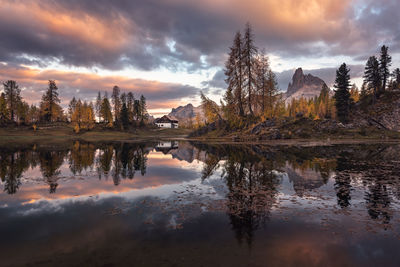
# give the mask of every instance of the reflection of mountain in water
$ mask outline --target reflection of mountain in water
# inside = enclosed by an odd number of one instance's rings
[[[327,183],[327,179],[322,176],[320,172],[310,168],[302,169],[293,167],[288,163],[283,170],[287,173],[289,181],[293,184],[293,188],[298,196],[303,196],[305,191],[310,190],[317,189]]]

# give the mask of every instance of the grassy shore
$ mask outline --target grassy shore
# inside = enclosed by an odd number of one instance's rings
[[[72,126],[68,125],[59,125],[55,126],[48,126],[38,127],[35,132],[32,127],[25,126],[17,127],[0,128],[0,144],[19,143],[42,142],[56,142],[70,140],[99,141],[119,141],[123,140],[140,141],[160,139],[181,139],[186,137],[191,130],[185,129],[170,129],[148,128],[140,128],[127,131],[122,131],[111,129],[105,129],[100,127],[96,127],[89,131],[83,131],[78,134],[74,133]]]
[[[295,137],[287,139],[273,140],[261,139],[257,136],[251,135],[248,131],[229,133],[218,131],[213,131],[199,137],[188,138],[187,136],[192,131],[189,129],[164,129],[148,127],[149,128],[138,128],[127,131],[121,131],[113,129],[109,129],[98,126],[89,131],[83,131],[79,134],[75,134],[71,125],[65,124],[46,126],[38,127],[35,132],[32,127],[27,126],[0,128],[0,145],[40,143],[57,143],[76,140],[88,141],[92,142],[121,141],[139,142],[144,141],[171,140],[187,140],[216,143],[243,143],[250,144],[257,143],[289,145],[298,144],[334,144],[339,143],[392,142],[400,142],[400,133],[373,129],[366,129],[364,134],[360,134],[358,130],[353,130],[339,131],[334,134],[309,133],[308,137]]]

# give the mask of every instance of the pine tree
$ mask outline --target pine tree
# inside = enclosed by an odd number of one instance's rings
[[[334,87],[336,88],[335,93],[335,104],[337,112],[337,117],[341,122],[346,123],[348,120],[350,105],[350,95],[349,91],[350,85],[350,77],[349,73],[350,71],[347,67],[345,63],[343,63],[336,72],[336,76],[335,83]]]
[[[396,89],[400,89],[400,69],[398,68],[396,68],[393,72],[392,77],[393,75],[394,81],[394,88]]]
[[[46,92],[42,97],[41,106],[41,111],[43,119],[48,122],[52,122],[57,120],[61,118],[62,114],[62,109],[60,105],[59,107],[60,100],[58,96],[58,88],[54,80],[49,80],[48,87],[48,88]]]
[[[269,69],[269,63],[268,58],[263,51],[259,56],[256,61],[256,72],[255,70],[256,76],[257,92],[261,99],[260,100],[260,108],[261,114],[265,112],[266,105],[268,93],[267,92],[267,84]]]
[[[120,89],[118,86],[114,86],[113,89],[111,99],[112,97],[112,101],[114,109],[114,120],[117,124],[119,120],[119,115],[121,107],[120,96],[119,98],[120,93]]]
[[[133,93],[131,92],[130,91],[127,95],[127,102],[128,114],[129,122],[132,123],[133,123],[134,119],[134,114],[133,116],[134,110],[134,103],[135,99]]]
[[[381,47],[381,51],[379,63],[379,68],[380,76],[382,80],[381,82],[382,86],[381,88],[381,92],[384,92],[386,89],[387,80],[389,79],[390,73],[389,67],[391,66],[391,61],[392,61],[391,57],[388,53],[388,47],[384,45]]]
[[[18,104],[17,109],[17,121],[19,124],[22,123],[26,124],[28,123],[27,119],[29,110],[29,104],[24,101],[20,101]]]
[[[227,78],[225,80],[228,86],[229,91],[232,96],[230,106],[235,109],[237,109],[237,114],[242,117],[244,116],[244,110],[243,79],[244,68],[243,63],[243,51],[242,37],[240,32],[237,32],[235,36],[234,41],[229,53],[229,57],[225,65],[225,70],[224,72]]]
[[[76,98],[74,97],[73,97],[69,104],[68,108],[68,112],[69,120],[72,121],[72,116],[75,111],[76,106],[77,102]]]
[[[34,105],[31,105],[29,109],[28,116],[29,119],[28,119],[30,123],[37,123],[39,120],[40,116],[40,112],[38,108]]]
[[[266,110],[264,110],[264,112],[267,116],[268,117],[274,117],[275,115],[273,111],[274,111],[274,106],[276,102],[276,97],[278,93],[278,84],[276,79],[276,75],[273,73],[271,69],[269,69],[267,75],[267,102]]]
[[[244,38],[243,43],[243,59],[245,67],[244,77],[247,83],[248,108],[250,115],[254,115],[252,106],[254,105],[253,92],[256,87],[255,82],[255,56],[257,55],[258,51],[257,47],[254,44],[254,39],[250,23],[247,23],[246,26]]]
[[[147,111],[146,98],[142,95],[141,94],[140,101],[140,114],[141,118],[140,116],[141,124],[142,124],[146,121],[148,116]]]
[[[73,112],[71,118],[71,122],[77,126],[76,132],[80,132],[79,131],[81,128],[82,119],[83,115],[83,105],[80,99],[77,101],[76,102],[75,107],[73,110]]]
[[[87,129],[92,129],[94,127],[95,123],[95,112],[94,107],[92,102],[91,102],[87,105],[85,113],[86,115],[86,124]]]
[[[112,126],[113,122],[113,117],[112,115],[110,102],[109,102],[107,93],[105,92],[102,103],[101,108],[101,112],[100,110],[101,117],[105,123],[106,123],[110,126]]]
[[[96,100],[95,107],[96,116],[98,117],[100,123],[100,116],[101,118],[100,114],[101,106],[102,102],[101,93],[99,90]]]
[[[7,82],[3,83],[5,96],[5,99],[7,103],[7,107],[9,112],[10,117],[9,119],[14,122],[17,110],[18,104],[21,100],[20,92],[22,91],[20,89],[15,80],[8,80]]]
[[[121,122],[124,129],[127,129],[129,125],[129,114],[128,109],[125,101],[124,103],[123,101],[120,115],[121,119]]]
[[[364,81],[368,86],[368,87],[373,89],[373,95],[375,100],[379,95],[380,87],[382,86],[381,81],[382,81],[381,77],[381,73],[379,69],[379,63],[376,57],[375,56],[371,56],[367,61],[364,73]]]
[[[4,93],[1,93],[0,98],[0,124],[5,124],[9,119],[9,110],[8,110],[6,97]]]
[[[133,114],[135,119],[133,120],[138,121],[139,121],[141,116],[140,100],[139,102],[139,100],[135,100],[134,103],[134,109]]]

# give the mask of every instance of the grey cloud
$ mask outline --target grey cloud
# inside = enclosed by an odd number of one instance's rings
[[[202,82],[202,85],[207,87],[220,88],[226,88],[225,78],[226,78],[223,70],[220,70],[216,72],[211,80],[205,81]]]

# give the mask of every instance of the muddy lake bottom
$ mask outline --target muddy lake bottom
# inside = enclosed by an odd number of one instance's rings
[[[320,266],[400,266],[400,228],[400,145],[393,143],[342,144],[306,146],[296,145],[226,144],[179,141],[133,143],[129,142],[109,142],[97,143],[72,141],[58,145],[29,144],[0,147],[0,244],[1,266]]]

